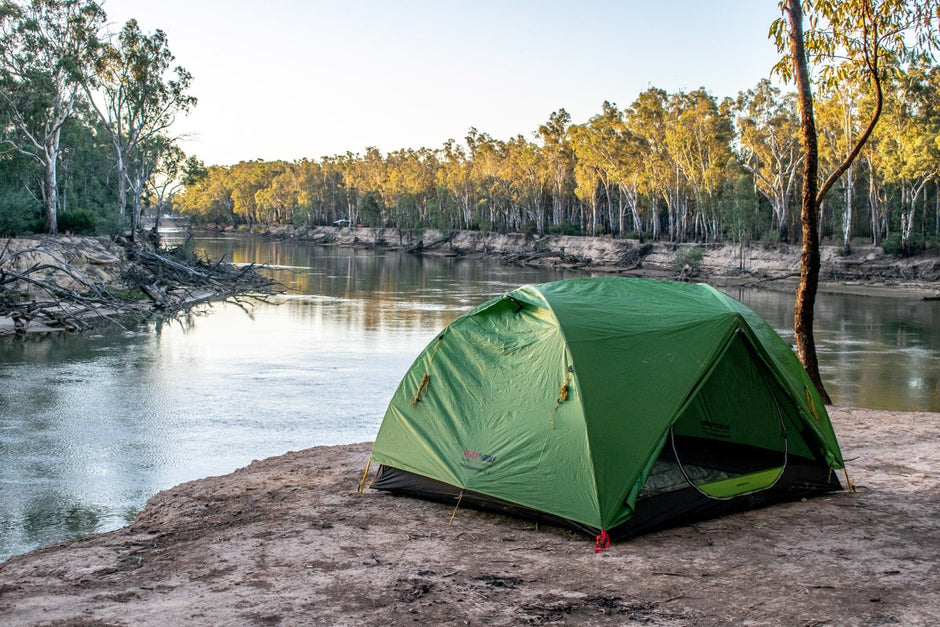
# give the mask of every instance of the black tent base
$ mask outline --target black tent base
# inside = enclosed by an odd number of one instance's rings
[[[801,499],[843,489],[834,472],[817,462],[791,456],[783,473],[774,486],[761,491],[726,499],[715,499],[707,496],[692,486],[648,497],[637,501],[633,517],[607,532],[611,539],[615,541],[650,532],[782,502]],[[425,499],[453,505],[467,506],[475,509],[528,519],[576,530],[595,538],[602,530],[578,522],[468,490],[403,470],[382,465],[372,485],[374,489],[393,491]]]

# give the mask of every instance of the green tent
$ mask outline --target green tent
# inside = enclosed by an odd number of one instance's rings
[[[687,521],[841,488],[833,470],[844,464],[827,412],[792,350],[765,321],[739,302],[707,285],[624,278],[586,278],[525,286],[474,308],[444,329],[416,359],[393,396],[377,436],[371,459],[381,465],[372,487],[544,519],[615,539]]]

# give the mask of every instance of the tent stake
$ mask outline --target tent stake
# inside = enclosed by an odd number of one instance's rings
[[[843,470],[845,475],[847,487],[847,491],[854,493],[858,491],[855,489],[854,482],[850,478],[846,466],[843,466]]]
[[[455,517],[460,505],[464,492],[462,489],[458,496],[457,503],[454,509],[448,525],[449,527],[453,524]]]
[[[361,494],[363,493],[365,484],[367,477],[371,464],[371,456],[367,462],[366,467],[361,480],[359,484],[357,492]]]

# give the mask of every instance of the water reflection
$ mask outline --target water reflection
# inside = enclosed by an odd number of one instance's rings
[[[181,320],[79,337],[61,335],[0,342],[0,559],[49,542],[126,525],[153,493],[191,479],[225,473],[260,458],[310,446],[372,440],[388,400],[411,361],[442,327],[472,306],[520,285],[576,276],[547,270],[498,266],[450,258],[423,258],[364,250],[330,249],[252,239],[230,238],[197,242],[212,259],[266,264],[289,289],[276,304],[256,304],[251,315],[231,304],[206,305]],[[817,310],[822,370],[838,404],[939,411],[940,303],[868,298],[823,296]],[[792,341],[792,294],[736,290],[732,292]]]
[[[839,405],[908,411],[940,411],[940,302],[906,298],[820,294],[816,309],[816,339],[822,377],[835,403]],[[758,290],[730,290],[731,294],[763,316],[792,345],[792,295]]]

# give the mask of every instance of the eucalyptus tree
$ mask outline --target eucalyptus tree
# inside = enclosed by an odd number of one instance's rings
[[[388,209],[391,205],[388,188],[386,184],[387,172],[387,162],[377,147],[369,146],[359,161],[357,168],[357,181],[360,186],[360,194],[371,201],[369,205],[370,213],[368,221],[369,226],[388,226]]]
[[[471,228],[473,221],[473,210],[475,206],[477,196],[473,185],[472,174],[473,165],[464,147],[450,138],[443,147],[441,165],[437,175],[438,184],[446,187],[455,199],[458,214],[454,221],[455,226],[462,227],[467,229]]]
[[[862,108],[866,94],[861,90],[859,85],[849,82],[839,82],[823,90],[817,95],[815,112],[819,139],[819,164],[825,171],[830,171],[848,156],[860,131]],[[851,250],[852,223],[853,219],[854,189],[857,176],[857,164],[854,160],[846,169],[844,174],[840,179],[843,194],[842,201],[841,231],[842,247],[845,254],[849,254]],[[823,198],[824,205],[820,207],[820,221],[824,220],[825,206],[827,199]]]
[[[628,128],[625,115],[615,104],[605,101],[602,106],[602,112],[589,120],[589,126],[595,130],[597,140],[592,142],[591,146],[609,185],[605,185],[612,225],[616,223],[615,229],[622,237],[626,232],[624,202],[630,211],[633,229],[641,241],[644,239],[643,224],[640,214],[640,196],[644,192],[649,181],[645,174],[644,169],[647,159],[647,152],[643,140]],[[613,217],[613,204],[609,190],[610,186],[616,187],[617,217]]]
[[[570,144],[570,139],[568,131],[571,124],[571,115],[563,108],[551,113],[548,121],[539,127],[538,134],[542,142],[542,149],[547,167],[551,184],[552,212],[553,221],[557,225],[564,221],[568,202],[572,191],[573,171],[574,164]]]
[[[587,206],[591,212],[588,221],[590,235],[597,235],[598,217],[598,195],[600,183],[609,181],[602,173],[601,161],[595,148],[598,138],[594,130],[587,125],[572,125],[569,130],[571,148],[574,156],[574,164],[573,173],[575,186],[574,193],[583,206]]]
[[[540,234],[545,234],[545,212],[542,207],[549,182],[548,177],[549,172],[545,162],[545,156],[538,146],[521,135],[518,135],[507,142],[507,159],[503,176],[509,181],[513,202],[526,216],[520,221],[524,224],[530,220],[535,224],[536,231]]]
[[[496,226],[498,219],[502,218],[505,226],[507,216],[505,212],[509,194],[508,187],[504,177],[504,173],[507,150],[505,143],[494,139],[488,134],[479,132],[472,127],[465,138],[472,157],[471,177],[479,198],[477,219],[484,230],[489,230]]]
[[[389,153],[385,159],[383,197],[387,198],[390,207],[394,207],[396,211],[396,221],[399,225],[404,224],[413,225],[417,223],[425,223],[428,219],[428,201],[437,194],[436,175],[439,164],[436,155],[426,147],[420,149],[401,149]]]
[[[668,216],[668,235],[671,241],[675,241],[677,237],[675,218],[678,212],[682,190],[682,184],[676,163],[670,151],[666,136],[669,120],[667,110],[668,95],[663,89],[651,88],[639,95],[637,99],[625,112],[625,123],[627,131],[641,143],[642,162],[638,164],[643,172],[644,186],[651,201],[650,221],[652,239],[660,239],[662,229],[659,215],[657,198],[661,196],[667,206]]]
[[[178,115],[187,113],[198,102],[189,92],[193,76],[182,66],[172,67],[175,57],[169,49],[166,33],[158,29],[149,35],[142,32],[136,20],[130,19],[121,29],[115,43],[104,41],[98,49],[94,73],[85,76],[82,82],[86,95],[105,126],[112,143],[118,178],[118,213],[123,216],[126,208],[127,184],[132,183],[132,204],[131,237],[135,238],[140,222],[140,195],[144,185],[129,178],[128,167],[140,147],[158,135],[165,134],[175,121]]]
[[[98,39],[98,33],[105,21],[105,15],[100,5],[88,0],[4,0],[0,5],[0,111],[3,117],[2,143],[40,164],[43,170],[41,190],[45,216],[45,231],[53,234],[57,232],[58,185],[57,174],[62,128],[75,110],[83,81],[90,71]]]
[[[799,185],[798,171],[803,157],[800,147],[799,120],[795,95],[791,93],[784,94],[767,79],[763,79],[753,88],[739,94],[734,105],[734,119],[736,127],[736,147],[742,166],[752,175],[757,191],[769,201],[772,211],[772,221],[769,227],[783,233],[788,228],[790,221],[790,202]]]
[[[343,155],[337,155],[328,159],[330,166],[341,173],[341,179],[347,208],[346,217],[350,225],[354,227],[360,224],[362,208],[365,196],[360,189],[365,185],[361,180],[359,162],[360,164],[360,155],[348,151]]]
[[[234,209],[233,186],[234,181],[231,175],[231,168],[219,166],[206,166],[194,156],[190,156],[183,164],[182,180],[184,185],[184,191],[175,199],[174,206],[180,210],[193,216],[199,221],[220,224],[224,222],[229,225],[234,225],[236,221]]]
[[[137,216],[136,222],[139,228],[140,217],[142,209],[143,194],[148,187],[152,176],[156,173],[163,153],[174,143],[167,137],[158,135],[149,137],[145,141],[140,143],[127,164],[127,173],[126,177],[130,184],[132,200],[132,215]]]
[[[167,138],[158,138],[158,141],[166,141],[165,145],[160,147],[157,153],[153,171],[147,179],[148,188],[153,197],[155,214],[154,230],[159,232],[161,216],[164,210],[172,207],[174,196],[182,189],[183,183],[182,178],[187,157],[181,148]]]
[[[63,125],[60,141],[59,163],[57,167],[57,228],[62,231],[62,213],[78,209],[92,212],[96,218],[96,228],[103,232],[119,232],[121,228],[119,221],[115,220],[112,211],[112,203],[114,174],[109,152],[109,144],[94,113],[89,113],[83,102],[78,102],[75,113]]]
[[[734,132],[728,105],[719,106],[715,98],[702,89],[687,93],[677,93],[669,98],[672,115],[667,128],[666,139],[675,163],[690,191],[694,202],[693,226],[685,224],[687,212],[683,212],[680,228],[683,238],[690,230],[706,240],[719,238],[721,229],[717,201],[724,182],[725,169],[729,161],[733,159],[730,144]]]
[[[335,157],[324,157],[319,164],[312,162],[308,165],[310,169],[318,168],[320,176],[322,176],[321,182],[318,187],[320,191],[318,195],[319,199],[320,213],[319,219],[327,224],[331,224],[341,218],[340,206],[346,202],[343,196],[343,173],[338,165]]]
[[[293,211],[298,204],[299,186],[298,188],[295,166],[288,164],[284,164],[284,169],[273,176],[267,183],[256,191],[255,198],[259,219],[267,225],[276,225],[285,223],[292,219]]]
[[[775,68],[784,78],[795,82],[799,99],[804,156],[801,208],[802,242],[800,281],[796,291],[794,314],[795,336],[798,356],[824,402],[830,402],[819,373],[813,328],[815,302],[820,269],[820,258],[818,220],[821,201],[859,154],[878,122],[882,110],[884,73],[894,63],[903,63],[940,45],[940,0],[779,0],[782,16],[772,24],[771,34],[782,57]],[[827,86],[843,80],[869,85],[875,95],[875,105],[870,118],[847,156],[820,184],[818,172],[818,142],[814,110],[813,84],[809,69],[812,65],[817,82]]]
[[[296,226],[311,226],[315,224],[331,223],[336,220],[335,213],[339,191],[337,183],[338,172],[332,166],[331,159],[324,157],[322,163],[307,159],[301,159],[293,164],[296,190],[296,203],[291,212],[291,222]]]
[[[937,69],[914,66],[889,78],[890,88],[886,90],[885,103],[882,121],[873,136],[880,157],[875,162],[878,167],[877,173],[882,183],[896,187],[900,197],[899,228],[901,250],[906,254],[912,253],[911,239],[914,230],[918,201],[930,182],[935,181],[940,173],[940,147],[937,140],[940,135],[940,120],[938,116],[938,94],[931,82],[931,74],[936,81]]]
[[[601,113],[591,117],[586,124],[572,126],[570,131],[571,143],[575,161],[575,193],[583,202],[587,201],[592,210],[592,234],[596,233],[598,194],[602,189],[607,210],[607,224],[611,230],[620,234],[624,232],[624,221],[623,194],[616,194],[623,180],[620,175],[627,167],[623,160],[627,158],[625,139],[626,133],[622,112],[612,103],[604,101]],[[635,229],[638,217],[634,216]]]

